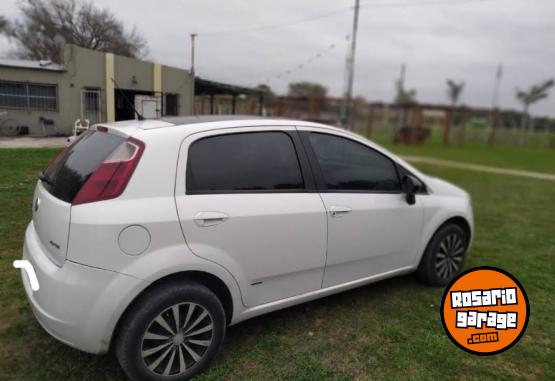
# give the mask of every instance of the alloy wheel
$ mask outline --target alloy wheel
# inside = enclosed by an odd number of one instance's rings
[[[182,374],[200,361],[212,342],[214,326],[212,316],[203,306],[193,303],[179,303],[168,308],[154,318],[149,325],[143,336],[141,347],[141,353],[144,363],[151,372],[163,376],[174,376]]]
[[[465,247],[462,237],[458,234],[449,234],[440,243],[436,254],[435,269],[436,273],[440,278],[447,279],[451,277],[454,274],[458,273],[461,269],[464,257]]]

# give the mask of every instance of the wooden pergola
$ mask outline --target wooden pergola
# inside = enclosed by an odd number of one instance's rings
[[[214,106],[215,104],[214,100],[215,96],[231,96],[231,102],[232,114],[236,114],[237,106],[237,97],[244,95],[258,98],[258,114],[262,116],[264,105],[264,92],[256,89],[223,83],[204,79],[197,77],[195,79],[195,96],[209,96],[209,114],[214,114],[215,112]]]
[[[443,105],[444,104],[418,103],[394,103],[372,102],[367,105],[368,109],[368,115],[367,134],[371,137],[376,111],[383,109],[401,110],[410,115],[411,124],[404,127],[419,128],[423,127],[424,115],[426,111],[434,112],[438,111],[444,113],[443,122],[443,143],[448,145],[454,114],[462,115],[462,126],[459,139],[464,142],[464,135],[471,115],[485,115],[490,121],[489,125],[491,126],[490,132],[488,138],[488,143],[493,144],[495,137],[495,132],[498,122],[499,109],[493,109],[476,107]]]

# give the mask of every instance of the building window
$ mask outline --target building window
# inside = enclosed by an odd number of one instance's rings
[[[0,81],[0,108],[6,108],[32,110],[57,111],[57,85],[38,84],[24,83],[18,82]]]
[[[100,95],[100,89],[96,88],[84,88],[81,92],[81,119],[88,120],[91,125],[101,122]]]
[[[169,116],[176,116],[179,114],[178,111],[178,94],[172,94],[166,93],[165,96],[164,115]]]

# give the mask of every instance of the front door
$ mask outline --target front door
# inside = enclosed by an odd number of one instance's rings
[[[181,163],[177,180],[179,184],[181,174],[185,175],[185,192],[181,194],[176,186],[176,201],[182,228],[187,242],[192,252],[199,256],[219,264],[231,272],[239,284],[245,306],[255,306],[320,289],[325,265],[326,245],[326,213],[318,192],[306,190],[311,178],[305,158],[304,165],[297,149],[301,145],[294,127],[282,131],[258,127],[253,128],[222,130],[193,135],[185,140],[180,156],[186,164],[186,169]]]
[[[362,143],[343,136],[313,132],[304,132],[305,143],[312,148],[313,160],[320,173],[319,181],[323,189],[321,195],[328,214],[328,245],[326,266],[323,283],[323,288],[403,268],[409,265],[413,260],[420,237],[423,213],[419,202],[410,206],[401,191],[401,184],[396,167],[392,160],[381,153]]]

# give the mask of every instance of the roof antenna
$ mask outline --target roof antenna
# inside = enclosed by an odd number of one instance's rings
[[[110,80],[114,83],[116,91],[117,90],[118,90],[125,100],[133,110],[136,115],[137,115],[137,119],[140,121],[145,120],[145,119],[138,111],[130,100],[128,99],[123,90],[120,89],[119,86],[112,76]]]

